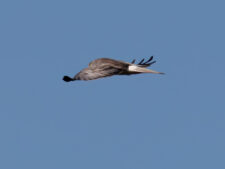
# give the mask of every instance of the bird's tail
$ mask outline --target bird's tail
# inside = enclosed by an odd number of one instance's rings
[[[165,73],[159,72],[145,68],[137,66],[138,65],[130,65],[128,69],[130,72],[146,73],[163,74]]]
[[[64,76],[63,79],[65,82],[70,82],[76,80],[68,76]]]

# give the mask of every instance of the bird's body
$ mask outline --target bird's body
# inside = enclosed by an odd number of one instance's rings
[[[67,76],[64,76],[63,79],[64,81],[68,82],[76,80],[92,80],[109,76],[116,75],[127,75],[143,73],[151,73],[162,74],[164,73],[154,71],[149,69],[144,68],[147,67],[154,63],[155,63],[155,61],[151,62],[151,61],[153,58],[154,57],[149,57],[151,58],[147,61],[145,63],[143,59],[139,64],[134,64],[135,60],[134,59],[132,63],[129,63],[112,59],[107,58],[103,58],[97,59],[91,62],[88,67],[82,70],[78,73],[72,78]]]

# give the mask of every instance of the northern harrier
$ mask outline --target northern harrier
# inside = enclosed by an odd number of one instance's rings
[[[156,62],[157,61],[152,61],[153,57],[152,55],[145,63],[143,58],[138,64],[135,64],[135,59],[130,63],[111,59],[107,58],[103,58],[97,59],[91,62],[88,67],[82,70],[72,78],[68,76],[64,76],[63,79],[66,83],[67,82],[78,80],[92,80],[109,76],[118,75],[128,75],[144,73],[165,74],[163,73],[148,69],[146,67],[150,66]]]

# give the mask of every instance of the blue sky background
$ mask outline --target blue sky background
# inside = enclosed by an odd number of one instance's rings
[[[225,44],[224,1],[192,0],[188,1],[166,0],[149,1],[117,0],[111,1],[89,0],[65,1],[51,0],[25,1],[2,1],[0,3],[0,106],[0,168],[5,169],[135,169],[200,169],[225,169]],[[165,76],[159,75],[118,76],[86,82],[65,83],[60,79],[65,75],[73,75],[88,65],[90,61],[100,57],[107,57],[127,61],[134,59],[140,60],[153,55],[158,62],[153,65],[152,69],[165,72]]]

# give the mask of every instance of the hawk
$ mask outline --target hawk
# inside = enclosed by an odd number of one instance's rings
[[[137,64],[135,64],[135,59],[130,63],[122,61],[112,59],[108,58],[103,58],[97,59],[89,63],[89,67],[85,68],[75,75],[74,77],[64,76],[63,79],[65,82],[69,82],[77,80],[92,80],[105,77],[116,75],[128,75],[144,73],[165,74],[163,73],[148,69],[145,67],[149,67],[157,61],[152,61],[153,57],[152,55],[146,62],[144,58]]]

